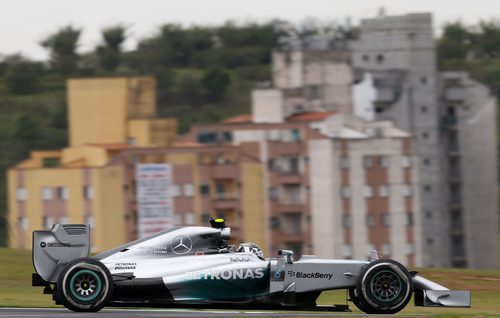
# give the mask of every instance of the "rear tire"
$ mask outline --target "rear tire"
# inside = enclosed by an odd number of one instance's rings
[[[57,296],[61,303],[67,308],[73,311],[80,312],[97,312],[107,305],[111,299],[113,292],[113,283],[111,275],[108,269],[100,261],[90,258],[79,258],[67,264],[59,276],[57,283]]]
[[[356,288],[352,293],[351,300],[354,295],[353,302],[359,309],[369,314],[393,314],[399,312],[407,305],[411,298],[413,290],[412,280],[406,268],[401,264],[393,260],[378,260],[368,264],[361,270]]]

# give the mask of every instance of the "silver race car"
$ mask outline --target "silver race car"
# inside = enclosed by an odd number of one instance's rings
[[[36,271],[32,278],[32,286],[44,286],[44,293],[53,295],[53,301],[75,311],[98,311],[106,306],[135,306],[245,308],[297,310],[318,310],[349,311],[348,305],[317,306],[315,301],[324,290],[348,289],[349,298],[358,308],[367,313],[382,314],[393,314],[403,309],[414,295],[415,306],[448,307],[470,307],[470,291],[451,291],[444,287],[407,270],[403,265],[391,259],[379,259],[374,250],[368,261],[352,260],[320,259],[314,256],[304,256],[298,260],[293,260],[293,251],[282,250],[278,258],[264,259],[260,249],[256,244],[244,243],[237,248],[229,244],[230,230],[222,219],[211,219],[211,227],[188,226],[171,228],[93,256],[89,258],[90,238],[88,225],[55,224],[51,230],[34,231],[33,236],[33,263]]]

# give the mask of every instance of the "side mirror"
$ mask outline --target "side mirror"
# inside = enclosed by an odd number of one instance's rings
[[[283,255],[286,263],[288,264],[292,264],[293,262],[293,251],[289,250],[279,250],[278,253],[279,256]]]

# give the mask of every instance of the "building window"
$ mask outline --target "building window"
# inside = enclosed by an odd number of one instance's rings
[[[61,200],[68,200],[69,198],[69,189],[67,187],[61,186],[63,187],[57,187],[57,198]]]
[[[414,221],[413,218],[413,213],[407,213],[406,216],[406,226],[413,226]]]
[[[93,199],[94,195],[93,188],[92,186],[85,186],[83,187],[84,197],[86,199]]]
[[[422,106],[421,108],[421,112],[423,113],[426,113],[428,109],[426,106]]]
[[[342,186],[341,189],[341,197],[344,198],[349,198],[350,196],[350,188],[347,186]]]
[[[278,229],[280,226],[280,219],[277,217],[271,217],[270,220],[270,225],[271,229]]]
[[[204,185],[200,185],[200,194],[205,195],[209,195],[210,193],[210,186],[206,184],[202,184]]]
[[[421,135],[423,139],[428,139],[429,137],[429,133],[425,132],[424,131]]]
[[[43,187],[42,190],[42,199],[45,201],[52,200],[53,198],[53,189],[49,187]]]
[[[206,225],[207,224],[209,223],[211,217],[209,212],[203,212],[201,215],[202,224]]]
[[[382,223],[385,227],[389,227],[391,224],[391,218],[389,213],[386,213],[382,215]]]
[[[403,185],[403,196],[408,197],[412,196],[412,189],[411,185]]]
[[[194,188],[193,184],[189,183],[188,184],[184,184],[184,195],[190,197],[194,195]]]
[[[344,156],[340,158],[340,167],[343,169],[349,169],[350,165],[349,160],[349,158]]]
[[[364,54],[363,56],[362,54],[362,59],[364,62],[368,62],[369,60],[369,55]]]
[[[181,196],[181,192],[180,185],[176,184],[172,184],[170,187],[170,193],[171,197],[176,197]]]
[[[21,187],[16,189],[16,197],[18,201],[26,201],[27,199],[27,190],[24,188]]]
[[[381,64],[382,63],[383,63],[385,59],[384,55],[380,54],[378,54],[376,58],[377,59],[377,63]]]
[[[294,141],[300,141],[301,139],[300,130],[296,129],[292,129],[291,132],[291,140]]]
[[[373,160],[371,156],[367,156],[363,157],[363,164],[365,168],[371,168],[373,164]]]
[[[401,157],[402,163],[402,167],[407,168],[411,167],[412,163],[411,157],[409,156],[403,156]]]
[[[379,196],[381,197],[385,197],[389,196],[389,187],[386,185],[383,185],[379,186]]]
[[[277,169],[276,160],[274,159],[268,159],[268,169],[269,171],[273,171],[277,170],[276,167]]]
[[[51,229],[54,223],[54,221],[52,217],[44,216],[42,221],[43,221],[44,228],[47,229]]]
[[[424,185],[424,191],[429,192],[433,189],[432,188],[430,185]]]
[[[374,227],[375,225],[375,219],[374,215],[370,214],[367,214],[366,217],[366,226],[369,227]]]
[[[343,214],[342,219],[342,221],[343,227],[347,229],[352,227],[352,219],[350,214]]]
[[[207,144],[214,144],[218,142],[218,136],[217,132],[202,132],[198,134],[197,139],[198,143]]]
[[[225,142],[229,142],[233,141],[233,136],[232,132],[223,132],[223,138]]]
[[[428,245],[432,245],[433,243],[433,238],[427,238],[426,242],[427,242]]]
[[[269,188],[269,198],[271,201],[275,201],[277,200],[279,195],[278,193],[278,189],[276,188]]]
[[[188,225],[194,225],[195,223],[195,217],[194,213],[190,212],[186,213],[185,212],[184,218],[185,216],[185,224]]]
[[[380,156],[379,159],[379,163],[380,167],[387,168],[389,167],[389,157],[385,156]]]
[[[420,82],[423,84],[427,84],[428,80],[427,81],[427,77],[423,76],[420,78]]]
[[[365,185],[364,190],[364,197],[367,198],[371,198],[373,195],[373,187],[369,185]]]
[[[426,158],[424,159],[423,160],[423,164],[427,166],[431,164],[431,160]]]
[[[426,218],[431,219],[432,217],[432,211],[426,211],[425,214]]]

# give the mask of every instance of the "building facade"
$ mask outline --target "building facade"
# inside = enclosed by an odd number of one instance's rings
[[[496,99],[485,86],[471,79],[463,72],[438,72],[436,64],[436,49],[431,14],[410,14],[402,16],[382,17],[361,21],[359,40],[352,44],[353,67],[373,79],[373,84],[376,94],[373,102],[374,116],[376,120],[391,120],[398,127],[410,132],[415,136],[416,148],[420,161],[421,202],[422,214],[423,262],[425,266],[488,268],[496,267],[496,246],[498,232],[497,181],[497,132]]]
[[[273,255],[280,249],[292,249],[298,256],[313,253],[321,257],[366,258],[372,248],[389,257],[396,257],[405,264],[420,265],[419,220],[415,211],[419,211],[417,173],[410,135],[396,128],[390,122],[367,122],[352,115],[323,111],[319,112],[302,112],[282,118],[280,122],[263,123],[262,116],[256,123],[253,116],[247,115],[235,117],[220,124],[194,126],[184,140],[204,144],[228,144],[238,146],[251,156],[258,158],[267,168],[264,172],[264,208],[268,224],[263,229],[270,229],[268,245]]]

